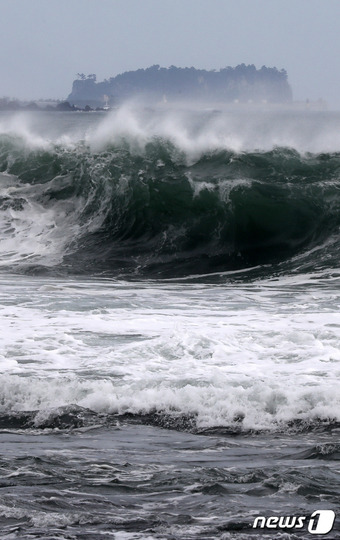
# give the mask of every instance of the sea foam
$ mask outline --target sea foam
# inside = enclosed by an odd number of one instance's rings
[[[274,429],[298,420],[308,425],[320,421],[340,421],[338,382],[340,359],[338,332],[340,317],[337,311],[338,298],[333,292],[319,291],[311,286],[307,293],[289,285],[280,287],[275,282],[250,286],[182,286],[161,285],[145,287],[142,283],[136,284],[79,281],[73,283],[41,279],[39,290],[34,279],[13,278],[10,283],[3,280],[2,289],[8,298],[1,308],[3,324],[3,348],[6,360],[2,365],[0,398],[2,414],[21,411],[38,411],[37,424],[55,408],[68,405],[78,405],[102,414],[149,414],[155,412],[176,417],[184,415],[193,417],[197,428],[237,425],[243,429]],[[314,304],[324,302],[325,308],[315,312]],[[21,298],[20,306],[13,304],[9,298]]]

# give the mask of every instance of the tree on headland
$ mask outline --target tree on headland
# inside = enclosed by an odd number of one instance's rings
[[[77,73],[77,78],[81,80],[91,80],[96,81],[96,74],[90,74],[86,76],[84,73]]]

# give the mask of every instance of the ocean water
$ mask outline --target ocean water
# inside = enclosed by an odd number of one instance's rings
[[[329,540],[340,538],[340,438],[340,113],[325,112],[233,111],[147,108],[131,104],[109,113],[2,113],[0,117],[0,464],[0,532],[3,539],[216,539],[227,540],[323,538],[309,520],[315,511],[332,510],[336,516]],[[304,516],[303,527],[252,527],[258,516]]]

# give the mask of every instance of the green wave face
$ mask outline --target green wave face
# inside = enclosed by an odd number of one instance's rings
[[[256,266],[264,273],[283,266],[285,271],[313,269],[317,266],[330,268],[338,264],[340,212],[340,154],[300,154],[292,149],[280,148],[265,152],[235,152],[220,150],[202,153],[193,160],[168,139],[153,137],[142,150],[134,149],[124,140],[96,152],[80,141],[72,148],[55,145],[46,149],[28,149],[15,137],[0,135],[0,168],[3,188],[0,200],[0,216],[1,238],[7,247],[1,256],[2,266],[7,264],[20,269],[47,268],[60,272],[104,273],[115,276],[129,275],[173,277],[240,270]],[[22,253],[22,245],[34,246]],[[38,252],[33,250],[36,242],[39,246]]]

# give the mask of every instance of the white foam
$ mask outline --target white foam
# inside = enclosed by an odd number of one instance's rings
[[[244,428],[266,428],[291,420],[340,419],[340,397],[338,379],[340,374],[339,295],[332,290],[272,283],[249,286],[157,286],[87,281],[78,283],[46,280],[37,290],[37,281],[14,277],[12,283],[2,280],[3,300],[0,313],[2,324],[2,350],[0,402],[3,411],[43,410],[70,404],[76,404],[101,412],[148,412],[154,409],[166,411],[172,414],[195,414],[200,427],[231,424],[235,418],[244,416]]]
[[[64,201],[56,201],[53,206],[47,206],[37,200],[37,188],[28,184],[20,184],[15,176],[0,174],[0,196],[14,203],[0,212],[0,266],[12,267],[36,264],[42,264],[46,266],[54,266],[62,261],[68,243],[77,237],[81,228],[76,219],[81,201],[74,201],[71,213],[69,204]],[[21,201],[21,206],[17,207],[15,201]]]

